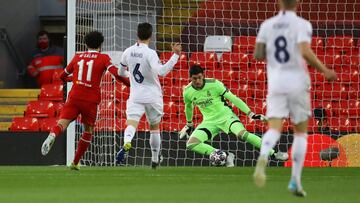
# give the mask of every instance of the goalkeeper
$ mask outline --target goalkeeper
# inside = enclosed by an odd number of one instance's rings
[[[183,94],[185,105],[185,111],[187,123],[185,127],[179,132],[180,139],[191,134],[191,135],[186,145],[187,149],[191,150],[197,153],[205,155],[209,155],[217,149],[203,142],[213,139],[221,130],[227,134],[232,133],[238,138],[250,143],[259,149],[261,145],[261,138],[256,135],[249,132],[245,129],[243,125],[227,103],[225,99],[229,100],[231,102],[251,119],[265,121],[266,117],[263,115],[253,113],[245,103],[226,88],[219,80],[204,78],[204,69],[196,64],[190,68],[189,72],[191,83],[185,87]],[[194,105],[198,106],[199,109],[203,116],[203,121],[194,131],[194,126],[192,121]],[[272,150],[269,155],[274,155],[276,159],[284,161],[288,159],[288,154],[283,152],[276,152]],[[226,166],[230,167],[234,166],[234,154],[227,152]]]

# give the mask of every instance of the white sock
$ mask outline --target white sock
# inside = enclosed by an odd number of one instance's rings
[[[159,157],[161,142],[160,131],[158,130],[152,130],[154,131],[150,131],[150,143],[152,155],[152,162],[154,162],[158,163],[159,161]]]
[[[262,139],[262,143],[260,151],[260,156],[268,157],[271,150],[273,149],[277,142],[280,138],[281,135],[280,132],[274,129],[269,129],[265,134]]]
[[[125,130],[124,133],[124,144],[132,141],[133,138],[135,134],[136,130],[134,126],[130,125],[128,125]]]
[[[307,149],[307,134],[305,133],[298,133],[294,135],[294,140],[292,146],[292,176],[291,178],[296,181],[298,187],[300,187],[299,189],[301,189],[301,176],[303,165]]]

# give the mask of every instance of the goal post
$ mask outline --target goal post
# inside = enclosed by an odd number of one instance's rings
[[[67,29],[66,37],[67,41],[66,45],[67,47],[66,60],[69,64],[75,54],[75,49],[76,27],[76,1],[72,0],[68,0],[67,3],[66,13],[67,19]],[[75,153],[75,129],[74,122],[73,122],[68,126],[66,136],[67,134],[66,141],[66,166],[70,166],[73,160]],[[67,82],[67,86],[66,90],[70,90],[72,86],[72,84]]]

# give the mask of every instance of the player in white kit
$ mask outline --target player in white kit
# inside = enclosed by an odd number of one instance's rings
[[[294,139],[292,147],[292,173],[288,189],[294,194],[305,198],[306,194],[302,187],[301,180],[301,173],[306,152],[307,144],[307,132],[308,120],[311,115],[310,98],[309,90],[310,86],[310,79],[307,68],[307,63],[324,74],[325,78],[330,81],[335,80],[337,77],[335,72],[325,67],[314,54],[310,47],[312,35],[312,26],[310,22],[296,15],[297,0],[278,0],[281,11],[276,16],[264,21],[261,25],[256,41],[256,45],[254,53],[254,58],[258,60],[262,60],[266,59],[267,65],[268,85],[267,108],[267,116],[269,119],[269,129],[263,137],[261,149],[254,174],[254,180],[256,185],[260,187],[264,187],[266,179],[265,170],[268,160],[269,151],[275,146],[281,135],[283,119],[290,116],[295,130]]]
[[[127,126],[124,133],[124,145],[117,154],[116,160],[117,164],[123,164],[126,153],[131,149],[131,141],[134,136],[140,119],[145,113],[150,126],[150,143],[152,155],[152,168],[156,168],[159,164],[159,155],[161,143],[160,129],[159,127],[163,114],[163,98],[161,86],[157,75],[164,76],[172,70],[178,59],[181,51],[181,45],[178,43],[172,44],[172,50],[174,53],[168,62],[163,65],[160,61],[156,51],[148,47],[152,34],[152,26],[148,23],[140,23],[137,32],[138,38],[138,42],[134,45],[126,49],[122,55],[121,65],[128,68],[130,79],[130,95],[127,101],[126,115],[127,117]]]

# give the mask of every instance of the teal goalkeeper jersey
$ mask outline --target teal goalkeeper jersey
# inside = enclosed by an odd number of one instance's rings
[[[186,118],[188,122],[192,122],[193,112],[194,105],[198,107],[203,116],[203,121],[212,122],[222,121],[228,118],[234,114],[231,107],[227,104],[226,99],[228,99],[236,106],[242,111],[247,114],[251,111],[249,108],[242,100],[238,98],[230,92],[228,90],[223,84],[223,83],[215,79],[208,79],[208,78],[204,80],[205,86],[201,89],[196,89],[190,84],[185,87],[183,94],[185,104],[185,108]]]

